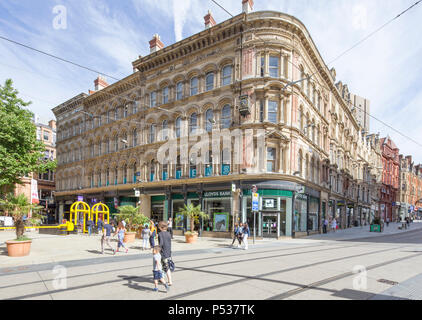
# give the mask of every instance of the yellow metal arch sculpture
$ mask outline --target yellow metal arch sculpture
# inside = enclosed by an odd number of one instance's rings
[[[86,221],[90,218],[91,214],[91,210],[88,204],[84,202],[80,201],[73,203],[70,209],[70,222],[74,224],[74,226],[78,226],[78,220],[79,214],[83,214],[83,232],[86,233],[89,231],[86,228]]]
[[[102,219],[105,224],[109,224],[110,216],[110,214],[108,206],[100,202],[94,205],[91,210],[91,218],[94,218],[95,215],[95,224],[99,224],[98,223],[99,214],[102,214]]]

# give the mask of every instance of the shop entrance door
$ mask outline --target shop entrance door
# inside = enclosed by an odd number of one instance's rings
[[[262,234],[264,238],[278,238],[279,236],[279,229],[280,217],[278,213],[262,213]]]

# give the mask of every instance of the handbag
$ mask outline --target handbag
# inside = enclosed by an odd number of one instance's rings
[[[168,263],[167,261],[170,271],[173,272],[174,272],[175,268],[175,265],[172,259],[170,258],[168,258]]]

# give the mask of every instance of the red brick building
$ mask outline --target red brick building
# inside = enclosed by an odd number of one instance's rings
[[[399,184],[399,150],[389,136],[380,140],[382,156],[383,171],[382,172],[382,184],[380,190],[380,217],[385,220],[388,218],[392,221],[397,219],[398,214],[397,207],[393,205],[396,202]]]

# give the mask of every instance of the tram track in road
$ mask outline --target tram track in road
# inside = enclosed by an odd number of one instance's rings
[[[402,246],[394,248],[388,247],[390,248],[370,252],[362,253],[350,256],[341,257],[333,259],[321,261],[309,264],[289,268],[282,270],[278,270],[253,276],[249,276],[243,275],[220,272],[205,270],[198,270],[201,268],[187,268],[179,267],[179,269],[183,269],[186,271],[209,273],[218,275],[223,276],[231,276],[238,277],[242,279],[242,283],[253,280],[265,281],[275,283],[277,283],[295,286],[304,286],[296,283],[285,281],[269,279],[265,279],[264,277],[272,276],[277,274],[284,273],[301,269],[313,267],[329,263],[376,254],[386,252],[390,252],[393,250],[399,250],[406,247],[405,246]],[[171,300],[185,298],[189,296],[204,292],[221,288],[239,283],[239,279],[237,279],[232,281],[203,288],[184,293],[164,299],[165,300]],[[342,249],[349,247],[356,247],[356,245],[351,246],[346,246],[340,248]],[[366,245],[360,245],[359,247],[368,246]]]
[[[309,290],[319,290],[321,286],[343,279],[352,276],[356,274],[353,272],[347,272],[338,275],[321,280],[307,285],[301,285],[300,288],[290,290],[281,294],[273,296],[268,298],[264,300],[283,300],[299,294],[305,292]],[[391,260],[366,267],[366,271],[374,270],[381,267],[417,257],[422,255],[422,252],[404,257]]]
[[[249,259],[238,260],[226,262],[210,265],[206,265],[198,266],[196,270],[209,267],[210,266],[218,266],[230,264],[241,263],[248,261],[267,259],[277,257],[289,256],[310,253],[331,250],[339,250],[354,246],[345,246],[333,247],[334,245],[328,243],[329,248],[321,249],[322,250],[305,251],[283,254],[276,256],[272,255],[268,256]],[[32,298],[48,294],[61,293],[59,292],[76,290],[85,288],[103,285],[107,284],[107,282],[102,281],[94,283],[85,285],[77,286],[62,290],[58,290],[50,291],[39,293],[32,294],[11,298],[9,299],[19,299]],[[135,269],[139,269],[143,267],[149,267],[149,265],[139,266],[121,269],[117,269],[101,272],[101,274],[112,272],[127,271]],[[186,263],[194,261],[198,261],[208,259],[216,259],[225,258],[222,256],[217,256],[213,257],[207,257],[207,258],[179,261],[178,264]],[[68,277],[68,279],[96,275],[99,273],[95,272],[90,274],[82,274]],[[117,279],[115,280],[110,280],[109,283],[114,283],[119,282],[126,281],[126,279]],[[151,275],[149,274],[132,277],[135,278],[147,278]],[[178,267],[175,273],[184,272],[183,267]],[[37,281],[32,284],[51,281],[52,280],[44,279],[41,281]],[[250,252],[248,254],[261,254],[264,252]],[[297,248],[286,248],[285,250],[299,249]],[[300,248],[310,248],[308,246]],[[209,271],[201,270],[203,272],[207,272]],[[0,289],[5,289],[5,287],[1,287]],[[233,257],[233,255],[225,257]],[[274,253],[274,250],[269,251]],[[13,285],[14,288],[18,285]],[[368,246],[366,245],[360,245],[363,246]]]

